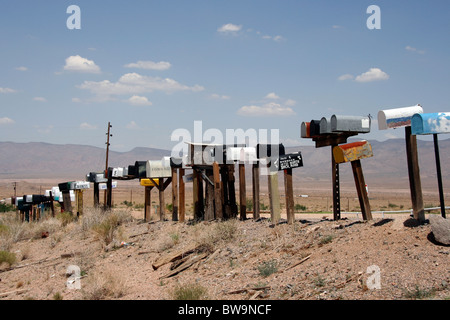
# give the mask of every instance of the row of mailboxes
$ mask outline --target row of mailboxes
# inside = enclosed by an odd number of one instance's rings
[[[59,190],[62,192],[64,192],[72,190],[79,190],[88,189],[90,188],[90,184],[89,181],[73,181],[69,182],[66,182],[58,184]]]
[[[319,120],[312,120],[309,122],[303,122],[301,126],[301,138],[313,138],[322,135],[328,134],[351,133],[355,134],[362,133],[369,133],[371,129],[371,118],[368,116],[351,116],[333,115],[328,119],[323,117]]]

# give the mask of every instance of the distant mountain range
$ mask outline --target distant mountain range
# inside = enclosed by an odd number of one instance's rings
[[[106,154],[105,149],[91,146],[67,144],[61,145],[37,142],[25,143],[0,142],[0,179],[37,179],[50,178],[73,179],[83,179],[88,172],[99,172],[104,170]],[[385,186],[391,188],[396,186],[408,188],[408,177],[406,160],[405,141],[401,139],[395,139],[382,142],[370,141],[373,149],[374,157],[361,160],[366,183],[381,188]],[[305,167],[294,169],[294,178],[297,185],[305,186],[310,183],[331,181],[331,147],[316,148],[312,146],[286,147],[287,152],[301,151]],[[124,167],[139,161],[160,159],[171,154],[169,150],[139,147],[127,152],[121,152],[109,151],[109,167]],[[436,186],[436,170],[434,148],[433,141],[419,141],[418,147],[422,184],[424,188]],[[439,145],[444,186],[450,185],[450,140],[442,140]],[[341,164],[341,179],[353,183],[350,164]]]

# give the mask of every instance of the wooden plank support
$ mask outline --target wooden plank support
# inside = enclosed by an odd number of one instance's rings
[[[280,198],[279,194],[278,183],[278,172],[270,172],[270,162],[268,161],[267,171],[268,175],[268,184],[270,204],[271,216],[271,220],[274,225],[278,224],[281,218]]]
[[[82,215],[83,215],[83,190],[76,190],[77,208],[77,216]]]
[[[238,210],[236,202],[235,181],[235,171],[234,164],[230,165],[226,165],[228,166],[228,192],[230,208],[230,214],[229,218],[236,218],[237,216]]]
[[[214,188],[214,184],[211,184],[207,182],[205,184],[205,215],[205,219],[206,221],[210,221],[215,219],[214,201],[215,195]],[[213,171],[209,169],[206,170],[206,175],[210,181],[214,179],[213,175]]]
[[[172,221],[178,221],[178,179],[177,174],[178,176],[178,169],[176,168],[172,168]]]
[[[93,193],[94,201],[94,207],[97,208],[99,207],[99,184],[98,182],[94,182],[94,189]]]
[[[411,198],[414,218],[421,223],[425,221],[425,217],[423,199],[421,184],[419,164],[418,158],[417,145],[417,141],[416,136],[411,134],[411,127],[409,126],[405,128],[406,151],[407,155],[408,170],[410,185]]]
[[[153,186],[145,186],[144,197],[145,201],[144,208],[144,218],[146,222],[149,222],[151,219],[151,191],[153,188]]]
[[[183,179],[185,173],[185,169],[181,168],[179,170],[179,220],[180,222],[184,222],[185,220],[185,183]]]
[[[253,211],[253,219],[256,220],[260,218],[260,177],[259,163],[254,163],[252,166],[252,189]]]
[[[295,220],[294,207],[294,203],[293,184],[292,169],[285,169],[284,172],[285,195],[286,201],[286,208],[287,220],[288,224],[293,224]]]
[[[364,220],[372,220],[372,216],[367,192],[365,186],[365,182],[361,165],[361,159],[368,158],[373,156],[372,147],[367,141],[361,141],[359,142],[351,143],[344,145],[333,147],[333,156],[336,164],[351,162],[355,184],[362,213]]]
[[[214,192],[214,199],[215,213],[216,219],[222,220],[223,218],[223,214],[222,193],[222,185],[220,179],[220,168],[218,163],[214,161],[213,166],[213,170]]]
[[[239,167],[239,192],[240,216],[240,220],[246,220],[246,189],[245,168],[245,164],[240,162]]]

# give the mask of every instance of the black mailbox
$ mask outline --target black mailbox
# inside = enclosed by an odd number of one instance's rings
[[[276,145],[278,144],[258,144],[257,147],[257,158],[259,159],[273,156],[275,152],[272,152],[272,150],[276,151],[278,147],[278,154],[277,156],[285,155],[285,148],[282,144]]]

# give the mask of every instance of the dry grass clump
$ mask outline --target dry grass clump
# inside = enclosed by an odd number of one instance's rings
[[[197,230],[195,232],[194,230],[196,241],[200,246],[209,247],[214,246],[222,242],[228,242],[232,241],[236,238],[237,234],[237,220],[233,219],[214,223],[209,225],[201,224],[196,225]]]
[[[82,232],[92,231],[98,239],[103,241],[105,245],[108,245],[115,240],[121,241],[123,237],[121,225],[132,220],[132,216],[128,212],[124,211],[109,211],[95,210],[95,209],[88,212],[83,215],[81,222],[81,228]]]
[[[82,288],[82,293],[83,299],[88,300],[94,300],[117,299],[123,297],[126,293],[127,288],[125,279],[122,277],[120,272],[111,268],[112,269],[107,269],[97,273],[93,273],[89,275],[85,284]]]
[[[197,283],[188,283],[183,285],[177,284],[174,289],[170,292],[170,296],[172,300],[204,300],[208,299],[207,290],[206,288],[201,285]]]

